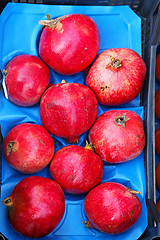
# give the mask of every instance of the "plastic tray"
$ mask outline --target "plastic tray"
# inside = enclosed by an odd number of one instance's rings
[[[38,26],[38,20],[45,18],[45,14],[49,13],[53,18],[67,13],[76,12],[87,14],[94,18],[98,25],[100,30],[101,39],[100,52],[110,47],[129,47],[136,51],[141,55],[141,19],[127,6],[106,7],[84,6],[55,6],[27,4],[8,4],[1,16],[2,36],[0,56],[1,56],[1,69],[3,69],[9,60],[16,55],[23,53],[29,53],[34,55],[38,55],[37,47],[40,30],[40,26]],[[143,152],[141,155],[132,161],[121,165],[109,165],[105,164],[105,173],[102,181],[117,181],[122,183],[131,188],[139,190],[143,193],[140,197],[143,208],[142,215],[136,224],[124,234],[113,236],[101,233],[95,230],[86,229],[82,221],[86,218],[83,207],[84,196],[74,196],[66,193],[66,211],[63,219],[55,231],[43,239],[72,239],[137,239],[144,231],[147,226],[147,211],[145,198],[147,182],[145,176],[145,156]],[[10,128],[19,123],[26,121],[40,123],[39,112],[39,105],[28,108],[17,107],[4,98],[3,92],[1,90],[0,115],[0,120],[2,131],[2,135],[5,137]],[[2,156],[2,198],[7,196],[18,181],[26,176],[9,167]],[[6,208],[2,207],[1,214],[3,221],[0,225],[1,232],[7,237],[12,240],[17,239],[27,239],[16,233],[9,225],[7,219],[3,219],[6,214]],[[141,96],[139,96],[130,103],[119,107],[126,109],[130,109],[136,112],[146,121],[146,110],[145,106],[141,106]],[[84,83],[85,76],[83,72],[70,77],[65,75],[65,80],[70,82],[74,81]],[[52,83],[60,82],[64,77],[51,71],[51,79]],[[56,143],[56,150],[67,144],[65,140],[53,137]],[[80,138],[79,145],[83,145],[88,134],[83,134]],[[48,177],[48,168],[36,174]],[[99,105],[99,114],[110,109]],[[23,29],[27,32],[28,39],[26,39]],[[121,41],[115,41],[115,33],[118,38]],[[18,37],[13,38],[16,31]],[[15,40],[10,45],[10,39]],[[18,24],[13,24],[16,20]],[[134,166],[135,171],[132,170]],[[105,40],[107,36],[107,41]]]

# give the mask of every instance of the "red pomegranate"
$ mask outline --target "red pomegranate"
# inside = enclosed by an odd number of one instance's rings
[[[40,106],[40,113],[42,124],[54,135],[60,137],[66,138],[69,143],[73,142],[77,143],[80,135],[88,130],[92,125],[95,121],[97,116],[98,110],[98,103],[96,98],[94,94],[87,86],[77,83],[69,83],[63,82],[65,83],[59,83],[54,85],[47,90],[43,95],[41,99]]]
[[[160,53],[158,53],[156,57],[155,71],[155,76],[158,81],[160,81]]]
[[[110,110],[105,112],[99,116],[95,123],[92,127],[89,132],[89,139],[90,143],[92,143],[95,148],[96,153],[101,156],[102,159],[108,162],[113,163],[119,163],[128,161],[138,156],[142,151],[145,145],[145,135],[143,127],[143,122],[139,115],[132,111],[128,110]]]
[[[100,43],[99,30],[97,25],[93,19],[86,15],[82,14],[68,14],[55,19],[49,20],[45,20],[39,21],[39,23],[46,26],[43,30],[40,38],[39,45],[39,52],[40,56],[44,61],[50,67],[55,71],[59,73],[68,75],[78,73],[84,69],[93,61],[96,56],[98,52]]]
[[[8,133],[4,140],[3,149],[5,158],[8,163],[13,167],[19,171],[25,173],[32,173],[37,172],[41,170],[49,164],[49,163],[52,159],[54,155],[54,143],[52,138],[50,134],[43,126],[35,124],[27,123],[21,123],[23,124],[19,124],[11,129]]]
[[[155,149],[156,153],[160,155],[160,127],[158,127],[155,131]]]
[[[113,49],[108,49],[102,52],[95,61],[91,67],[87,76],[86,80],[86,84],[93,90],[97,97],[99,102],[100,103],[107,106],[111,106],[123,104],[129,102],[138,96],[142,88],[144,81],[146,73],[146,66],[142,58],[134,51],[130,49],[126,48],[111,48]]]
[[[86,196],[84,204],[85,212],[88,218],[86,227],[92,227],[101,231],[105,233],[114,234],[120,233],[125,231],[135,224],[140,216],[142,208],[141,203],[135,193],[141,193],[131,190],[130,190],[123,185],[119,183],[111,182],[106,182],[99,185],[90,191]]]
[[[44,236],[48,234],[54,230],[60,222],[64,214],[65,208],[65,200],[63,191],[59,184],[53,180],[46,178],[38,176],[32,176],[23,179],[15,186],[10,195],[10,196],[3,200],[3,204],[7,206],[8,212],[8,218],[11,225],[16,231],[25,236],[32,238],[39,238]]]
[[[22,106],[31,106],[39,102],[42,95],[47,88],[50,80],[50,72],[47,66],[41,59],[36,56],[31,55],[27,54],[23,54],[13,58],[7,65],[4,71],[3,70],[5,77],[5,82],[8,98],[10,101],[17,105]]]
[[[158,89],[155,94],[155,113],[156,117],[160,119],[160,89]]]
[[[55,155],[51,162],[50,167],[50,171],[51,175],[61,186],[65,191],[70,193],[77,194],[85,193],[100,183],[102,179],[103,175],[103,162],[101,158],[96,154],[94,152],[92,147],[88,144],[87,143],[86,147],[83,147],[75,145],[69,145],[58,150]]]

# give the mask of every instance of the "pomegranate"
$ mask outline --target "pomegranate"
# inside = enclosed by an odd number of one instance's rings
[[[88,130],[92,125],[95,121],[97,116],[98,110],[98,103],[96,98],[94,94],[87,86],[77,83],[67,83],[63,81],[59,83],[52,86],[44,93],[41,99],[40,106],[40,113],[42,124],[54,135],[60,137],[66,138],[69,143],[77,143],[80,135]]]
[[[160,89],[158,89],[155,94],[155,113],[156,117],[160,119]]]
[[[99,116],[95,123],[92,127],[89,132],[89,139],[90,143],[92,143],[95,148],[95,152],[104,160],[111,163],[119,163],[128,161],[138,156],[142,151],[145,145],[145,135],[143,127],[143,122],[139,115],[132,111],[128,110],[110,110],[105,112]]]
[[[52,159],[54,155],[54,143],[52,138],[50,134],[43,126],[35,124],[27,123],[21,123],[11,129],[8,133],[4,140],[3,148],[6,161],[13,167],[19,171],[27,174],[37,172],[41,170],[49,164],[49,163]]]
[[[160,53],[159,53],[156,58],[155,72],[155,76],[158,81],[160,81]]]
[[[36,56],[31,55],[27,54],[23,54],[13,58],[7,65],[4,71],[3,72],[5,76],[5,84],[7,92],[7,93],[6,97],[12,102],[17,105],[22,106],[31,106],[39,102],[42,95],[47,88],[50,80],[50,72],[47,66],[41,59]]]
[[[68,14],[55,19],[51,19],[39,21],[39,24],[47,26],[43,30],[40,38],[39,45],[39,53],[44,62],[55,71],[62,74],[69,75],[77,73],[83,70],[93,61],[97,54],[99,49],[100,41],[99,30],[97,25],[93,19],[86,15],[82,14]]]
[[[75,145],[69,145],[64,147],[57,151],[54,157],[51,162],[50,167],[50,171],[51,175],[61,186],[65,191],[70,193],[77,194],[85,193],[100,183],[102,179],[103,175],[103,162],[101,158],[96,154],[94,152],[92,146],[90,146],[87,142],[86,147],[83,147]]]
[[[84,204],[85,212],[88,218],[87,227],[92,227],[97,229],[105,233],[114,234],[123,232],[133,226],[136,222],[140,216],[142,207],[140,201],[134,193],[141,193],[129,189],[123,185],[119,183],[111,182],[106,182],[99,185],[90,191],[86,196]]]
[[[157,208],[160,214],[160,199],[159,199],[156,204]]]
[[[160,162],[158,162],[158,164],[156,166],[155,171],[156,181],[156,185],[159,190],[160,190]]]
[[[160,155],[160,127],[158,127],[155,131],[155,149],[156,153]]]
[[[90,87],[93,90],[97,97],[99,102],[100,103],[107,106],[111,106],[123,104],[129,102],[139,95],[143,85],[146,73],[146,67],[145,63],[141,57],[134,51],[130,49],[126,48],[111,48],[113,49],[108,49],[102,52],[95,61],[91,67],[87,76],[86,81],[86,85]]]
[[[59,184],[53,180],[46,178],[38,176],[32,176],[23,179],[15,186],[10,195],[10,196],[3,200],[3,204],[7,206],[8,212],[8,218],[11,225],[16,231],[25,236],[32,238],[39,238],[44,236],[48,234],[54,230],[60,222],[64,214],[65,208],[65,199],[63,191]]]

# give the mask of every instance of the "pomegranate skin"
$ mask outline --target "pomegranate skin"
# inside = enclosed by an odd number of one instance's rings
[[[39,46],[39,53],[44,62],[49,66],[55,71],[62,74],[69,75],[77,73],[83,70],[93,61],[97,54],[99,49],[100,41],[99,30],[97,25],[93,19],[88,16],[81,14],[68,14],[56,19],[50,20],[52,24],[45,27],[42,32],[40,39]],[[43,21],[41,21],[43,25]]]
[[[40,171],[41,170],[49,164],[52,159],[54,155],[54,142],[50,134],[43,126],[35,124],[27,123],[22,123],[12,128],[8,133],[4,140],[3,149],[4,155],[7,162],[13,167],[19,171],[28,174]]]
[[[47,88],[50,80],[50,72],[47,66],[41,59],[36,56],[31,55],[27,54],[23,54],[13,58],[7,65],[4,71],[6,88],[7,90],[8,99],[15,104],[21,106],[30,106],[34,105],[39,102],[42,95]]]
[[[3,204],[7,206],[8,212],[8,218],[11,225],[16,231],[25,236],[32,238],[39,238],[44,236],[48,234],[54,230],[60,222],[64,214],[65,208],[65,199],[63,191],[59,184],[53,180],[46,178],[38,176],[32,176],[23,179],[18,183],[12,191],[10,196],[4,200],[3,199]]]
[[[85,212],[88,218],[87,226],[95,228],[105,233],[114,234],[120,233],[125,231],[135,224],[140,216],[142,208],[141,203],[137,196],[131,192],[129,192],[133,190],[129,190],[123,185],[118,183],[110,182],[106,182],[99,185],[90,191],[87,195],[85,199],[84,206]]]
[[[86,85],[92,89],[96,96],[100,104],[108,106],[113,106],[127,103],[129,102],[138,96],[143,86],[146,73],[146,67],[145,63],[141,57],[134,51],[130,49],[126,48],[111,48],[113,49],[108,49],[102,52],[97,58],[91,67],[87,76],[86,81]]]
[[[88,147],[90,146],[83,147],[75,145],[71,145],[64,147],[57,151],[54,157],[51,162],[50,167],[50,172],[52,177],[61,185],[62,189],[66,191],[67,192],[74,194],[80,194],[88,192],[91,189],[101,183],[101,182],[103,175],[103,162],[101,158],[96,154],[95,154],[93,150]]]
[[[47,129],[54,135],[59,137],[66,138],[69,143],[75,142],[76,143],[78,142],[79,136],[85,132],[92,126],[96,119],[98,111],[98,103],[96,98],[93,92],[87,87],[81,84],[77,83],[68,83],[60,83],[56,84],[48,89],[43,95],[41,99],[40,106],[40,115],[42,123],[46,129]]]
[[[111,110],[106,112],[99,116],[95,123],[92,127],[89,132],[89,142],[92,143],[95,148],[95,151],[104,161],[112,163],[120,163],[125,162],[131,160],[139,155],[142,151],[145,145],[145,135],[143,126],[143,122],[139,115],[132,111],[128,110]]]

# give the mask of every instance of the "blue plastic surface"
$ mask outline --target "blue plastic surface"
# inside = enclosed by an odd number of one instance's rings
[[[98,25],[100,32],[100,52],[108,48],[115,47],[127,47],[132,49],[141,55],[141,19],[127,6],[116,6],[112,7],[104,6],[63,6],[24,4],[9,3],[0,16],[0,68],[3,70],[9,61],[15,56],[24,53],[38,55],[38,43],[41,30],[38,21],[42,19],[46,19],[46,14],[50,14],[52,18],[71,13],[81,13],[86,14],[93,18]],[[124,233],[114,235],[104,234],[97,230],[86,228],[83,219],[87,220],[83,206],[85,195],[79,195],[65,194],[66,202],[66,208],[64,216],[58,227],[50,234],[42,239],[49,240],[55,239],[62,240],[70,239],[71,240],[89,240],[93,239],[106,240],[133,240],[138,239],[144,231],[147,226],[147,209],[145,200],[146,188],[144,162],[144,151],[138,157],[126,163],[114,165],[104,163],[104,171],[103,182],[108,181],[113,181],[121,183],[135,190],[142,191],[138,196],[142,205],[142,212],[140,217],[135,225]],[[5,137],[9,130],[14,126],[23,122],[31,122],[41,124],[39,113],[39,104],[32,107],[18,107],[6,99],[2,90],[0,93],[0,123],[3,137]],[[25,177],[29,176],[21,173],[10,167],[2,155],[2,185],[1,190],[2,194],[1,199],[8,197],[11,191],[18,182]],[[0,203],[0,231],[10,240],[24,240],[30,239],[22,236],[13,230],[8,221],[6,207]],[[77,82],[85,84],[85,74],[82,72],[72,76],[63,76],[54,72],[51,69],[51,81],[54,85],[64,79],[69,82]],[[144,108],[140,104],[140,96],[129,103],[118,107],[125,110],[127,109],[135,111],[143,120],[144,116]],[[53,136],[56,151],[67,144],[66,140],[59,138]],[[43,171],[33,174],[50,178],[48,165]],[[87,132],[80,136],[79,145],[84,146],[87,138]],[[105,111],[112,109],[99,105],[99,109],[98,116]]]

